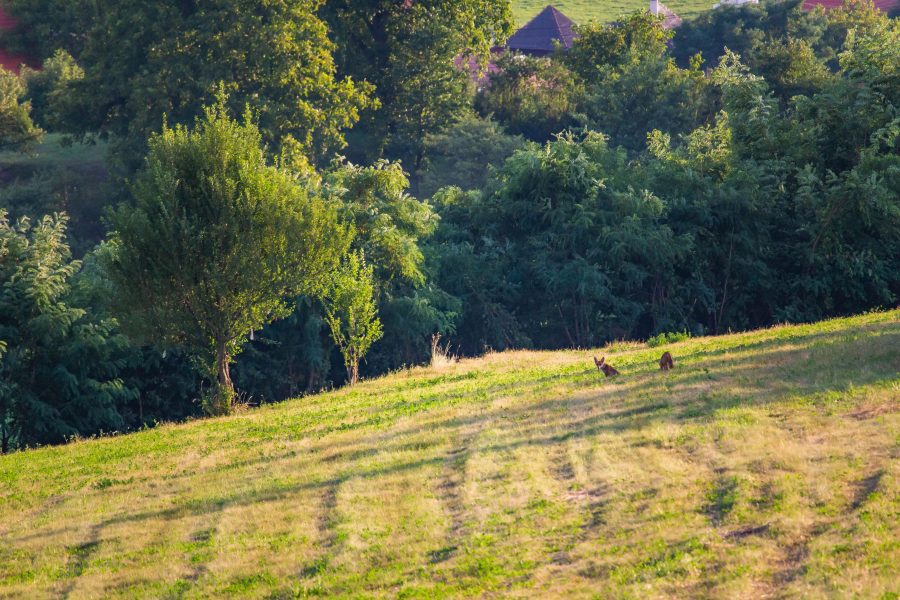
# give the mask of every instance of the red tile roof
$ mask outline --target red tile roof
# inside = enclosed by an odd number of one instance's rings
[[[802,8],[807,11],[812,10],[817,6],[821,6],[828,11],[835,8],[840,8],[843,4],[843,0],[804,0]],[[900,0],[872,0],[875,7],[884,12],[888,12],[900,6]]]

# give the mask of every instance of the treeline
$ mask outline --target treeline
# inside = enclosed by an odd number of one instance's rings
[[[581,347],[674,331],[706,333],[816,319],[896,304],[900,278],[900,25],[864,2],[836,10],[803,12],[799,0],[713,9],[671,34],[646,12],[629,15],[612,25],[586,24],[572,50],[543,58],[490,55],[490,47],[512,31],[508,2],[277,1],[260,4],[224,0],[208,3],[9,1],[21,27],[5,43],[45,58],[44,69],[1,78],[4,146],[29,153],[46,129],[76,141],[109,143],[108,172],[87,199],[105,198],[107,238],[95,247],[97,229],[79,225],[67,241],[66,215],[43,215],[40,193],[54,191],[54,174],[43,174],[40,186],[7,181],[0,225],[0,438],[6,450],[199,415],[228,413],[238,404],[277,401],[429,359],[435,334],[458,352],[475,355],[488,349]],[[496,67],[477,85],[461,65],[465,56]]]

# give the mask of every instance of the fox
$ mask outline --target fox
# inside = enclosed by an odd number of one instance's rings
[[[659,361],[660,370],[667,371],[674,368],[674,361],[672,356],[670,352],[666,351],[664,353]]]
[[[611,365],[605,362],[605,357],[601,357],[599,361],[595,356],[594,361],[599,371],[603,373],[607,377],[612,377],[616,376],[620,374],[618,370]]]

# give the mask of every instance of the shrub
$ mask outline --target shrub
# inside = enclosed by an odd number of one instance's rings
[[[647,345],[651,348],[684,341],[690,338],[691,336],[690,332],[686,331],[680,332],[664,332],[652,337],[647,340]]]

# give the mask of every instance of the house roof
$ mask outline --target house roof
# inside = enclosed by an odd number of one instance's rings
[[[812,10],[817,6],[821,6],[828,11],[835,8],[840,8],[843,4],[843,0],[804,0],[802,8],[807,11]],[[896,8],[900,7],[900,0],[873,0],[873,3],[877,9],[887,13]]]
[[[571,48],[576,35],[573,29],[575,23],[552,5],[548,5],[541,12],[509,38],[506,45],[508,49],[526,52],[534,52],[549,53],[555,49],[555,43],[559,43],[563,48]]]

